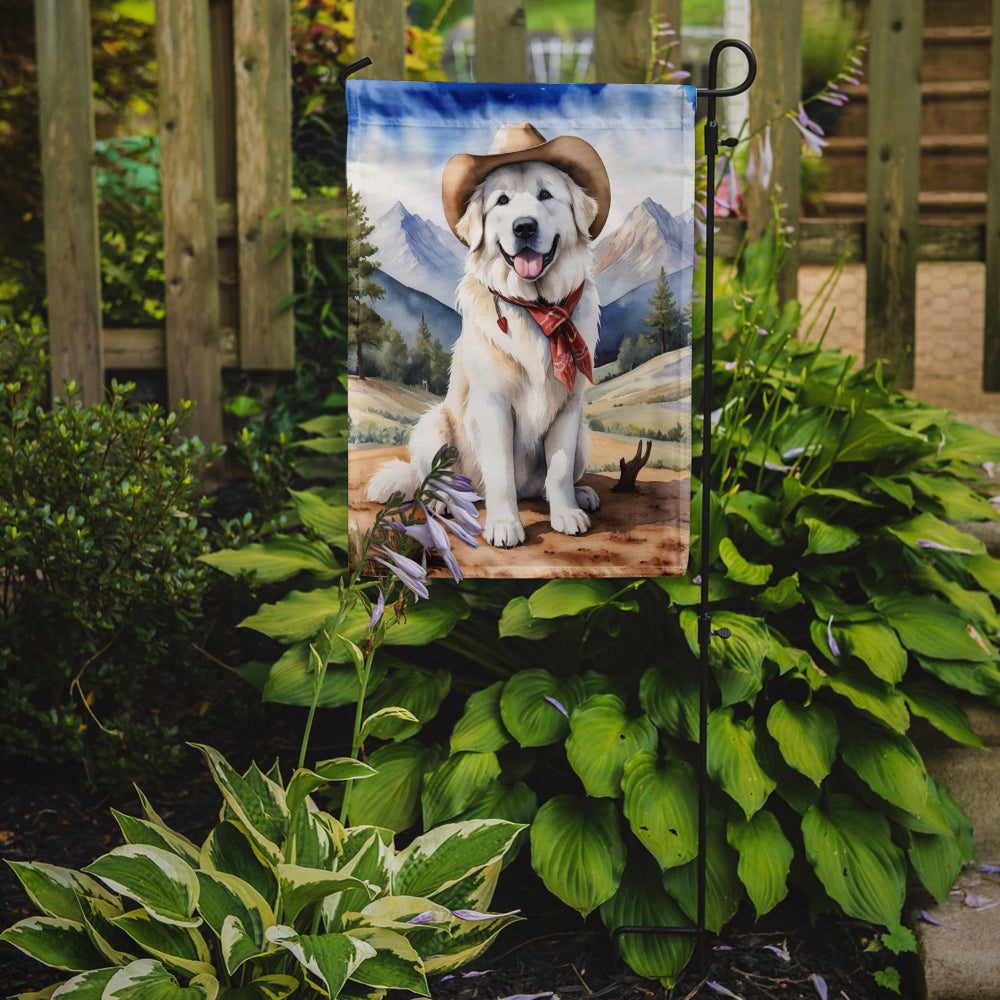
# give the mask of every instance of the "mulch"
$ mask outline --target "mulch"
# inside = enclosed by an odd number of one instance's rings
[[[872,928],[855,921],[825,917],[812,926],[803,900],[791,899],[757,923],[749,913],[740,913],[722,935],[705,939],[703,970],[694,961],[672,990],[639,977],[619,961],[595,914],[584,922],[546,892],[523,854],[503,873],[493,907],[499,911],[520,909],[525,919],[504,931],[490,949],[469,967],[449,977],[430,977],[434,1000],[497,1000],[508,997],[573,1000],[686,1000],[732,996],[753,1000],[830,997],[839,1000],[886,1000],[894,995],[875,984],[873,974],[891,964],[903,973],[901,996],[918,995],[911,969],[885,951],[869,950],[875,939]],[[0,779],[0,859],[35,860],[78,869],[123,841],[110,807],[138,816],[140,807],[133,792],[104,794],[80,784],[73,776],[7,775]],[[197,841],[206,835],[217,817],[220,797],[199,756],[192,765],[146,793],[165,822]],[[6,944],[0,944],[0,985],[4,995],[40,988],[66,977],[48,970]],[[32,907],[9,867],[0,865],[0,928],[33,914]],[[219,747],[240,762],[239,745]]]

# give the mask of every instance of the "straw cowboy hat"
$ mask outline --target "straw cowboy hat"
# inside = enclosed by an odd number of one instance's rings
[[[599,234],[607,220],[611,199],[609,178],[602,160],[594,148],[584,140],[574,136],[563,135],[547,141],[529,122],[514,125],[504,124],[499,128],[486,155],[457,154],[446,163],[442,178],[442,198],[446,219],[453,233],[465,244],[464,239],[456,232],[456,226],[464,213],[476,187],[491,171],[505,164],[532,161],[547,162],[565,172],[598,203],[598,212],[588,231],[593,239]]]

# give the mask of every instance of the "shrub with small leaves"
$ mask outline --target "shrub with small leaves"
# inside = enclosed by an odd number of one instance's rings
[[[205,446],[185,433],[189,404],[168,415],[157,406],[130,407],[131,386],[113,384],[104,403],[84,407],[75,386],[67,384],[66,397],[43,409],[45,366],[40,325],[0,323],[0,622],[0,743],[6,760],[25,759],[56,764],[82,758],[90,770],[128,766],[128,761],[175,749],[177,737],[169,721],[150,710],[137,719],[133,703],[139,693],[155,698],[153,677],[166,682],[165,671],[181,671],[190,660],[185,639],[197,623],[207,576],[197,557],[207,550],[205,531],[197,521],[203,502],[194,500],[199,475],[209,456]]]

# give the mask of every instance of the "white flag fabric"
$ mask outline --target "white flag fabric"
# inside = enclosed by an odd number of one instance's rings
[[[381,504],[396,490],[412,497],[442,445],[458,449],[458,466],[480,496],[481,545],[454,549],[465,576],[530,578],[679,575],[688,562],[691,446],[691,296],[694,265],[694,88],[677,86],[452,84],[348,80],[348,183],[350,191],[349,416],[349,498],[351,523],[368,528]]]

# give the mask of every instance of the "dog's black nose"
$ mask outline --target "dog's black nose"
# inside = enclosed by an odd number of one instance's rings
[[[537,219],[530,217],[520,217],[513,222],[513,233],[518,239],[527,240],[531,239],[536,233],[538,228]]]

